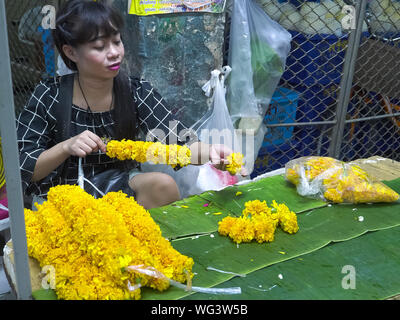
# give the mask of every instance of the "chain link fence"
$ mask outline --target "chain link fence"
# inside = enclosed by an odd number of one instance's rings
[[[346,161],[377,155],[400,161],[400,116],[400,87],[400,0],[345,0],[300,1],[296,0],[257,0],[267,14],[273,19],[278,22],[292,34],[291,50],[283,76],[265,117],[269,132],[266,136],[255,165],[253,176],[283,167],[288,160],[303,156],[330,156]]]
[[[321,0],[317,1],[293,0],[256,0],[270,17],[278,22],[292,34],[291,51],[287,60],[286,69],[265,116],[268,129],[252,176],[283,167],[287,161],[298,157],[311,155],[330,156],[346,161],[377,155],[400,161],[400,76],[400,0]],[[54,75],[55,67],[55,50],[48,38],[48,30],[39,29],[44,15],[40,12],[45,5],[59,6],[64,0],[6,0],[7,20],[16,114],[22,109],[34,87],[41,78]],[[224,50],[226,65],[229,48],[229,31],[231,0],[228,0]]]
[[[42,22],[47,13],[42,13],[42,9],[47,5],[58,7],[62,1],[60,0],[5,0],[9,43],[15,107],[16,115],[20,112],[30,96],[34,88],[41,79],[49,76],[53,76],[55,72],[55,51],[51,39],[51,29],[43,29]]]

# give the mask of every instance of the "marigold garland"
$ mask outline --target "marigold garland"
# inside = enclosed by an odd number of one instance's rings
[[[398,200],[400,195],[382,183],[377,181],[357,165],[343,162],[330,157],[306,157],[290,161],[286,166],[286,178],[297,186],[301,184],[301,179],[306,179],[309,183],[316,179],[320,179],[322,187],[320,191],[324,198],[332,202],[337,203],[347,202],[352,203],[387,202],[392,202]],[[302,177],[301,170],[304,170],[304,177]]]
[[[187,166],[191,161],[191,151],[188,147],[172,144],[174,145],[166,145],[159,142],[155,142],[133,141],[124,139],[120,141],[116,140],[112,140],[107,143],[107,155],[112,158],[116,158],[120,160],[134,160],[141,163],[148,162],[152,162],[156,164],[167,164],[174,168],[178,165],[182,167]]]
[[[194,263],[192,259],[181,254],[172,247],[169,241],[162,237],[160,229],[148,212],[133,199],[120,192],[111,192],[100,199],[96,199],[77,186],[61,185],[50,189],[47,201],[38,206],[38,211],[25,210],[25,219],[27,236],[28,254],[39,261],[41,266],[52,265],[56,271],[56,293],[60,299],[140,299],[140,287],[133,291],[128,290],[127,283],[138,284],[162,291],[169,287],[168,280],[154,278],[141,273],[127,272],[126,267],[130,265],[141,265],[155,268],[169,278],[183,283],[194,276],[191,270]]]
[[[189,165],[191,162],[191,151],[188,147],[172,144],[174,145],[166,145],[159,142],[155,142],[133,141],[124,139],[120,141],[116,140],[110,140],[107,144],[107,155],[112,158],[116,158],[120,160],[134,160],[141,163],[148,162],[152,162],[156,164],[167,164],[174,168],[178,165],[182,167]],[[244,164],[243,160],[244,155],[240,153],[233,153],[227,156],[228,163],[226,167],[229,172],[234,175],[239,172]]]
[[[293,212],[284,204],[278,204],[274,199],[270,208],[266,203],[266,201],[254,200],[245,203],[245,208],[242,212],[242,216],[238,217],[226,217],[220,221],[218,230],[221,235],[231,237],[235,243],[248,242],[255,240],[259,243],[268,242],[272,242],[274,239],[274,235],[277,227],[280,226],[283,231],[292,234],[298,231],[297,215]]]

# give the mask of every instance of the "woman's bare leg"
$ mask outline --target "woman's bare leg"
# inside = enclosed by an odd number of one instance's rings
[[[135,200],[146,209],[164,206],[174,202],[180,199],[180,194],[179,189],[174,179],[170,176],[166,174],[158,172],[150,172],[148,173],[144,173],[134,176],[129,182],[129,186],[136,192]]]

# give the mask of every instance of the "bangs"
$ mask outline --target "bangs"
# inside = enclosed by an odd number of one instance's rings
[[[94,41],[101,36],[106,38],[118,34],[123,27],[123,21],[120,15],[111,8],[92,1],[85,3],[86,5],[81,8],[81,12],[77,15],[79,19],[73,23],[73,34],[75,35],[75,39],[71,39],[71,45],[78,45]]]

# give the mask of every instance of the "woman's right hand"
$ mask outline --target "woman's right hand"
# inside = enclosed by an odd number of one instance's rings
[[[73,137],[65,141],[64,142],[63,147],[64,151],[70,155],[80,157],[85,157],[89,154],[96,152],[100,149],[104,154],[106,151],[106,146],[99,136],[88,130],[86,130],[80,134]]]

